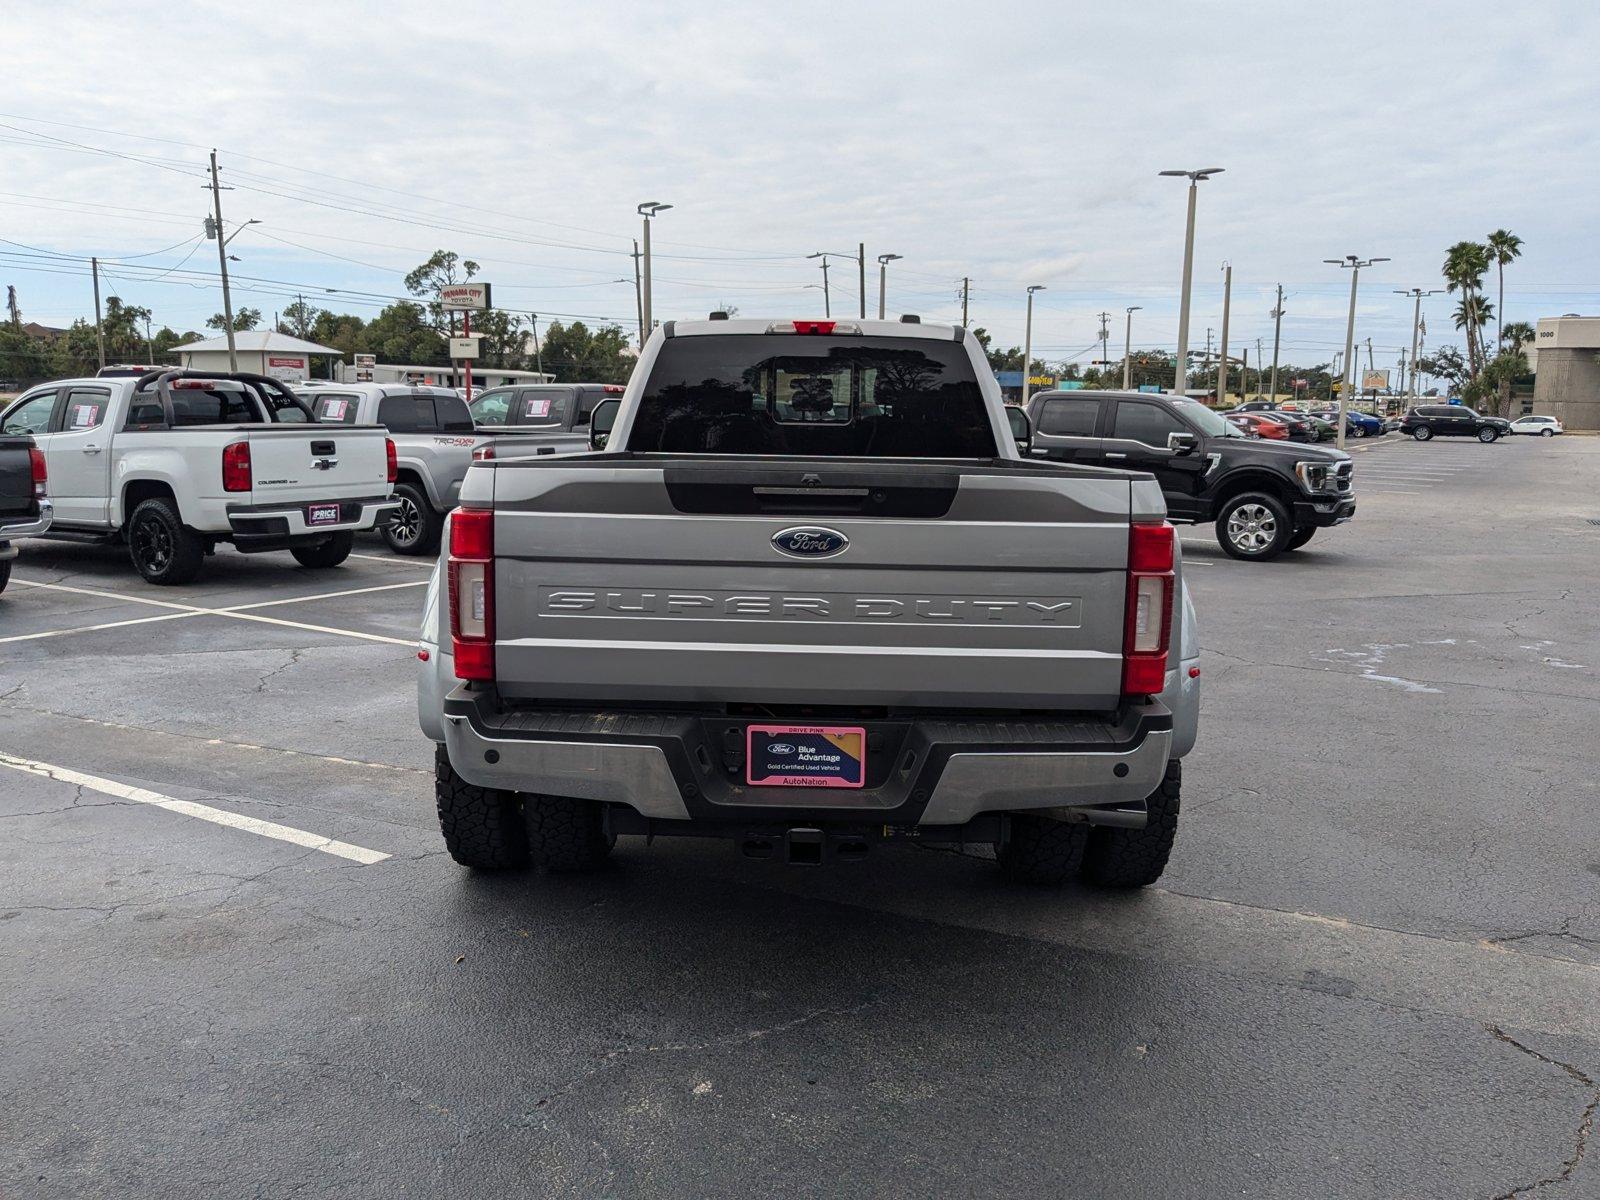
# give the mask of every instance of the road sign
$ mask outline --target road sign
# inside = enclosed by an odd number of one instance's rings
[[[480,336],[475,335],[464,337],[453,337],[449,339],[449,355],[452,360],[470,360],[477,361],[480,357],[479,350]]]
[[[1363,372],[1361,388],[1365,390],[1388,390],[1390,373],[1387,369],[1376,369]]]
[[[474,281],[466,283],[444,286],[439,293],[439,303],[443,309],[455,311],[476,311],[491,308],[491,287],[487,282]]]

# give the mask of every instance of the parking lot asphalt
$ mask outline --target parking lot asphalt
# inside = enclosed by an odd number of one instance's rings
[[[1204,643],[1202,741],[1187,762],[1180,841],[1162,883],[1136,895],[1007,885],[983,856],[897,848],[821,872],[748,861],[723,842],[622,840],[612,868],[593,877],[475,877],[445,855],[432,810],[431,747],[415,728],[412,654],[427,567],[367,541],[341,570],[305,572],[284,555],[218,554],[191,588],[149,588],[114,549],[28,541],[0,607],[0,1068],[0,1196],[604,1196],[1590,1197],[1600,1194],[1600,838],[1596,834],[1600,681],[1600,438],[1415,444],[1391,437],[1355,446],[1358,518],[1271,564],[1233,562],[1202,527],[1181,534]]]

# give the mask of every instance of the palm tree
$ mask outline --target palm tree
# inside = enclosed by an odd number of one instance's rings
[[[1500,321],[1503,322],[1504,295],[1503,267],[1521,255],[1522,240],[1508,230],[1499,229],[1489,234],[1486,240],[1486,248],[1497,269],[1499,284],[1499,299]],[[1503,349],[1504,327],[1501,323],[1497,328],[1497,346]]]
[[[1482,328],[1493,317],[1493,306],[1480,297],[1473,295],[1464,295],[1458,304],[1453,314],[1454,326],[1465,333],[1470,347]]]
[[[1481,311],[1477,294],[1481,288],[1482,280],[1490,264],[1490,251],[1484,244],[1464,240],[1448,248],[1442,271],[1448,290],[1461,292],[1462,304],[1457,313],[1476,313]],[[1480,336],[1482,321],[1467,318],[1459,321],[1456,327],[1466,329],[1469,366],[1475,376],[1485,360]]]
[[[1535,340],[1536,332],[1533,326],[1526,322],[1517,321],[1505,324],[1499,332],[1504,344],[1511,350],[1520,351],[1530,342]]]

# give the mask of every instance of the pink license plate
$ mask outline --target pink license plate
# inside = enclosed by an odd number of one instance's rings
[[[860,788],[864,787],[866,738],[864,728],[808,725],[752,725],[747,728],[747,783],[753,786],[840,788]]]
[[[307,526],[317,526],[338,524],[341,517],[341,506],[337,504],[315,504],[307,506]]]

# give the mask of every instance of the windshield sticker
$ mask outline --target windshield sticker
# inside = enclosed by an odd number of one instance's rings
[[[342,399],[328,399],[324,403],[322,416],[324,420],[342,421],[347,410],[348,402]]]
[[[527,401],[526,416],[530,418],[548,418],[552,401],[547,397],[543,398],[531,398]]]
[[[98,423],[99,405],[76,405],[73,410],[72,428],[89,428],[94,426]]]

